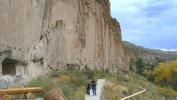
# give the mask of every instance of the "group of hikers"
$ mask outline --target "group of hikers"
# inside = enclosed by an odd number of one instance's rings
[[[87,95],[90,95],[90,90],[92,86],[92,88],[93,96],[96,96],[96,86],[97,84],[95,80],[93,79],[92,78],[91,82],[88,82],[86,87],[87,91]]]

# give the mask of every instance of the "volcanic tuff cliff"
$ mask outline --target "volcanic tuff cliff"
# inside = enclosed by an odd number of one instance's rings
[[[152,63],[156,63],[160,60],[165,61],[173,60],[177,59],[177,51],[165,51],[154,49],[150,49],[139,46],[137,46],[129,42],[125,41],[123,41],[123,43],[125,46],[126,53],[128,57],[130,62],[132,61],[130,60],[132,60],[136,61],[138,58],[142,58],[144,62],[149,63],[147,62]]]
[[[46,73],[50,71],[57,70],[63,70],[69,68],[77,68],[82,69],[86,67],[93,69],[95,68],[100,69],[108,69],[113,72],[120,70],[128,71],[127,60],[122,43],[120,25],[116,20],[111,18],[110,13],[110,4],[109,0],[17,0],[0,0],[0,64],[0,75],[10,74],[11,75],[15,75],[19,73],[25,76],[32,77],[36,77],[37,75]]]

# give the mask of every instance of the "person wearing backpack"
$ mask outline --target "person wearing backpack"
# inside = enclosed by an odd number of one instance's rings
[[[91,86],[90,88],[90,82],[88,82],[86,86],[87,95],[90,95],[90,90]]]
[[[95,80],[93,78],[91,82],[91,83],[93,94],[93,96],[96,96],[96,86],[97,84]]]

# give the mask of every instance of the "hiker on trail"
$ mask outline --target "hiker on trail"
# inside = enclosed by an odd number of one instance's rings
[[[92,78],[91,84],[93,93],[93,97],[95,95],[96,97],[96,85],[97,85],[95,80],[93,79]]]
[[[87,95],[90,95],[90,91],[91,87],[90,88],[90,83],[88,82],[86,87],[87,93]]]

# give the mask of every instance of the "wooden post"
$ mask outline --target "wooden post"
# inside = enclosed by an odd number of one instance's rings
[[[121,93],[120,82],[119,85],[119,100],[121,100]]]
[[[142,96],[141,98],[142,94],[139,94],[139,99],[142,100]],[[140,87],[139,89],[139,93],[141,91]]]

